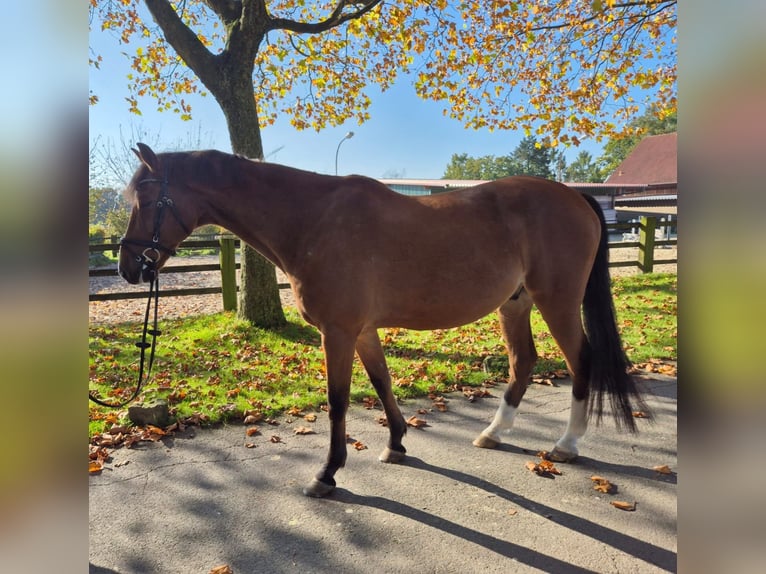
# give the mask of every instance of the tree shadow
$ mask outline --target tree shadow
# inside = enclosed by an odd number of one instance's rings
[[[416,457],[408,457],[403,464],[413,468],[432,473],[481,489],[492,495],[497,496],[580,534],[585,535],[669,572],[675,572],[677,564],[676,553],[582,518],[513,493],[485,480],[466,473],[430,464]],[[344,503],[366,506],[399,515],[464,539],[507,557],[549,572],[587,572],[591,571],[471,529],[426,512],[392,500],[374,496],[360,496],[341,488],[332,493],[332,498]]]
[[[430,513],[393,500],[376,496],[364,496],[355,494],[343,488],[337,488],[332,495],[332,499],[347,504],[353,504],[376,509],[400,516],[476,544],[505,557],[513,559],[546,572],[575,573],[591,573],[595,571],[580,567],[556,558],[492,536],[445,519]]]

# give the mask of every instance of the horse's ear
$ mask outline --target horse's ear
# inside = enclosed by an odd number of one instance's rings
[[[139,150],[133,149],[131,150],[136,154],[140,161],[148,167],[151,172],[155,173],[159,173],[159,162],[154,152],[145,144],[139,142],[136,144]]]

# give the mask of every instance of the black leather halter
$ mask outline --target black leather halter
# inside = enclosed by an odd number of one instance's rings
[[[140,360],[138,382],[131,396],[127,399],[115,402],[108,402],[100,398],[94,392],[89,391],[90,400],[102,406],[113,408],[120,408],[133,401],[139,394],[144,383],[149,379],[154,359],[156,339],[161,333],[158,329],[158,307],[159,287],[158,272],[156,264],[160,257],[160,251],[164,252],[172,256],[176,254],[175,249],[167,248],[160,243],[160,231],[164,218],[166,210],[170,210],[177,222],[188,236],[191,232],[181,219],[173,201],[168,195],[168,186],[167,173],[163,179],[145,179],[138,182],[138,186],[144,183],[161,183],[161,189],[157,202],[157,211],[155,216],[153,237],[151,241],[129,239],[124,237],[120,241],[121,247],[132,246],[145,247],[140,255],[136,255],[136,260],[142,264],[142,276],[149,278],[149,296],[147,302],[142,337],[136,345],[140,350]],[[144,379],[145,355],[146,349],[151,349],[145,377]],[[154,303],[153,328],[149,328],[149,321],[152,302]],[[152,335],[151,343],[147,341],[147,335]]]
[[[179,225],[183,229],[187,236],[191,234],[191,231],[182,220],[172,199],[168,195],[168,183],[167,172],[162,179],[149,178],[138,181],[137,187],[145,183],[161,183],[161,189],[157,201],[153,232],[151,241],[123,237],[120,241],[120,246],[135,246],[144,248],[140,255],[135,256],[136,261],[142,263],[145,270],[156,274],[155,264],[159,259],[161,251],[171,256],[175,255],[176,251],[161,244],[160,239],[160,230],[165,217],[165,213],[169,210]]]

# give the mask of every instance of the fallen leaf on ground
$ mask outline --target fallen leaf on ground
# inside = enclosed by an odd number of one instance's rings
[[[668,465],[662,465],[660,466],[655,466],[654,465],[653,470],[661,474],[670,475],[674,474],[674,472],[670,469]]]
[[[294,433],[300,435],[315,434],[315,432],[312,428],[301,426],[299,426],[294,429]]]
[[[532,380],[533,383],[548,386],[558,386],[554,383],[553,379],[546,377],[533,377]]]
[[[364,450],[367,449],[367,446],[363,443],[359,441],[355,441],[353,444],[353,447],[358,451]]]
[[[214,567],[210,570],[209,574],[235,574],[229,565],[220,565]]]
[[[376,406],[377,400],[373,397],[364,397],[362,402],[363,402],[364,407],[369,410],[372,409]]]
[[[257,446],[253,443],[251,442],[247,442],[243,444],[247,448],[254,448]]]
[[[540,476],[552,477],[550,476],[554,475],[560,475],[562,474],[555,466],[551,461],[546,460],[542,460],[538,463],[530,461],[525,464],[526,468]]]
[[[650,416],[646,413],[642,411],[634,411],[631,415],[635,418],[650,418]]]
[[[610,503],[615,507],[622,510],[629,511],[635,511],[636,507],[636,502],[631,503],[623,501],[614,501]]]
[[[382,426],[387,427],[388,423],[386,415],[385,414],[377,417],[377,422]]]
[[[434,402],[434,406],[438,411],[442,412],[446,412],[448,409],[447,405],[443,402]]]
[[[91,474],[95,474],[100,473],[103,469],[103,464],[101,461],[97,460],[91,460],[93,461],[89,461],[89,473]]]
[[[406,420],[406,425],[416,428],[421,428],[428,425],[427,421],[420,419],[413,415],[413,416]]]
[[[253,424],[263,419],[263,416],[259,414],[257,415],[251,414],[246,416],[244,420],[244,424]]]
[[[281,443],[281,437],[277,435],[271,435],[270,439],[268,440],[273,443]]]
[[[591,476],[591,479],[594,483],[593,488],[597,491],[608,494],[614,491],[615,489],[614,485],[610,483],[607,479],[599,476]]]
[[[255,435],[260,432],[260,431],[259,427],[255,426],[253,426],[246,429],[246,436],[250,437]]]
[[[314,422],[318,419],[317,418],[316,414],[313,413],[309,413],[304,416],[304,420],[305,420],[308,422]]]

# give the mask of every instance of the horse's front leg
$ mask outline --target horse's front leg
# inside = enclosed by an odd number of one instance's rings
[[[391,387],[391,379],[379,337],[375,329],[369,329],[362,332],[357,340],[356,350],[375,389],[383,405],[387,420],[390,436],[388,445],[379,456],[380,461],[388,463],[398,463],[404,459],[406,450],[402,444],[402,439],[408,428],[399,408]]]
[[[331,428],[330,447],[326,464],[307,487],[303,491],[306,496],[320,497],[327,496],[336,486],[334,476],[338,469],[344,466],[347,456],[345,418],[349,403],[350,387],[356,335],[337,328],[329,328],[322,331],[322,342],[326,366],[328,385],[328,411]]]
[[[532,301],[526,291],[522,291],[516,299],[509,299],[498,311],[502,333],[509,354],[509,383],[493,420],[472,443],[479,448],[495,448],[502,442],[501,433],[511,431],[518,407],[526,391],[528,383],[537,355],[531,330],[530,319]]]

